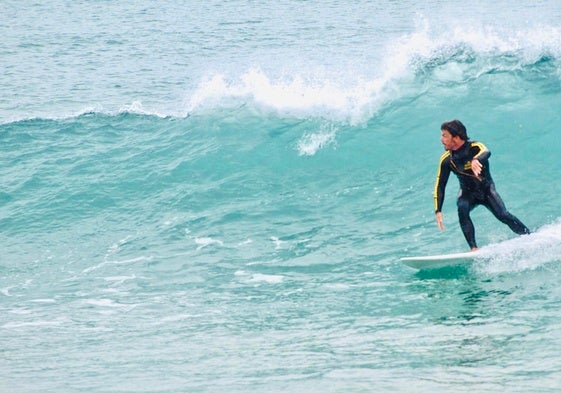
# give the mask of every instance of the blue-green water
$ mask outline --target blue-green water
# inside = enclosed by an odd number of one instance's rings
[[[446,392],[557,392],[561,387],[561,228],[559,168],[561,108],[561,6],[556,2],[462,2],[288,2],[54,2],[4,1],[0,6],[0,150],[0,392],[362,392],[385,391]],[[466,267],[420,273],[398,263],[401,256],[466,251],[467,246],[458,227],[454,199],[458,181],[451,179],[444,208],[446,231],[440,233],[434,221],[432,192],[441,150],[439,125],[454,117],[464,121],[471,137],[490,147],[493,177],[508,208],[535,232],[518,238],[481,207],[473,212],[479,245],[489,245],[486,258]]]

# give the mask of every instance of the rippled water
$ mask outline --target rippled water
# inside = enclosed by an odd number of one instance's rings
[[[339,2],[211,3],[11,2],[2,3],[0,63],[0,201],[0,390],[12,392],[263,392],[366,392],[375,391],[460,392],[555,392],[561,385],[561,335],[560,290],[561,229],[557,172],[561,92],[560,53],[561,8],[555,2],[474,4]],[[456,180],[451,178],[444,207],[446,231],[440,232],[433,221],[432,189],[441,147],[439,125],[452,117],[464,120],[471,137],[490,148],[493,178],[509,209],[535,233],[518,238],[481,207],[472,212],[484,257],[469,266],[419,272],[400,264],[399,257],[467,250],[455,213]]]

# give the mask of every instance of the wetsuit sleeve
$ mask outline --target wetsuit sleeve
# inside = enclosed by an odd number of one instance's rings
[[[450,173],[450,166],[449,164],[450,154],[451,153],[447,152],[441,157],[438,169],[436,179],[434,190],[434,200],[435,214],[441,211],[444,200],[445,193],[445,189]]]
[[[490,152],[484,144],[480,142],[472,142],[471,144],[471,148],[478,152],[474,155],[473,159],[476,159],[481,162],[482,161],[487,161],[491,154]]]

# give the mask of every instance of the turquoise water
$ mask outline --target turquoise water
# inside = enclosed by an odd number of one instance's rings
[[[305,2],[292,0],[277,2],[27,2],[6,1],[1,4],[0,103],[0,392],[369,392],[376,391],[455,392],[555,392],[561,388],[561,232],[558,125],[561,121],[561,6],[554,1],[520,2],[513,10],[507,1],[483,2]],[[467,251],[455,214],[456,179],[450,181],[444,207],[445,231],[440,233],[434,221],[432,191],[441,147],[439,125],[454,117],[464,121],[471,137],[489,146],[493,176],[508,208],[535,232],[518,238],[481,207],[473,212],[479,245],[484,245],[486,257],[467,267],[418,272],[399,263],[402,256]]]

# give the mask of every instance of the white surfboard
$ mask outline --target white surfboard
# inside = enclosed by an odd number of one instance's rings
[[[480,251],[473,252],[468,252],[447,254],[426,256],[417,256],[400,258],[401,262],[410,267],[421,270],[428,269],[434,269],[471,263],[480,256]]]

